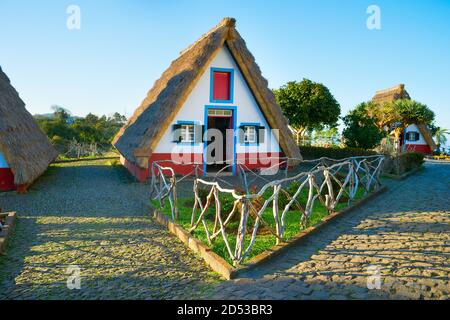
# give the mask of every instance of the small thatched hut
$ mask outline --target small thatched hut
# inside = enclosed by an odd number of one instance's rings
[[[177,160],[169,164],[178,173],[182,174],[190,171],[189,163],[203,163],[203,173],[220,170],[232,164],[229,170],[235,173],[236,163],[243,164],[248,168],[256,169],[269,165],[266,160],[284,156],[291,158],[301,158],[299,149],[291,137],[287,122],[253,56],[235,27],[235,18],[226,18],[181,53],[179,58],[175,60],[156,82],[134,114],[116,136],[112,144],[120,151],[122,163],[140,180],[145,180],[151,173],[148,169],[153,161],[168,160]],[[214,140],[222,143],[223,149],[216,148],[216,152],[212,151],[211,132],[222,133],[222,137]],[[174,163],[180,159],[180,166]]]
[[[437,147],[432,137],[432,135],[427,125],[418,123],[411,123],[404,131],[402,135],[401,134],[400,144],[404,151],[413,151],[427,154],[431,154]],[[372,99],[373,103],[381,104],[388,103],[400,99],[406,99],[411,100],[410,96],[406,90],[404,84],[399,84],[399,85],[386,89],[378,91]]]
[[[53,147],[47,137],[40,129],[30,113],[26,110],[24,102],[20,98],[17,92],[12,86],[9,79],[0,67],[0,191],[3,191],[16,189],[20,192],[25,192],[30,184],[44,172],[48,166],[57,156],[57,152]]]

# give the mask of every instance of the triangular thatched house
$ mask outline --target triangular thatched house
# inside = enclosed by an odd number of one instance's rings
[[[431,154],[437,147],[432,137],[432,135],[428,127],[424,124],[412,123],[404,130],[400,140],[401,148],[405,151],[413,151],[427,154]],[[381,104],[388,103],[400,99],[411,99],[410,96],[406,90],[404,84],[399,84],[399,85],[383,90],[377,91],[375,95],[372,99],[373,103]]]
[[[44,172],[52,161],[57,157],[57,153],[46,136],[40,129],[30,113],[26,110],[24,102],[20,98],[17,92],[12,86],[9,79],[0,67],[0,191],[16,189],[20,192],[25,192],[30,184]]]
[[[120,153],[123,164],[140,180],[145,180],[150,174],[148,168],[153,161],[171,160],[165,164],[172,166],[177,173],[183,174],[192,170],[191,166],[182,164],[202,163],[203,173],[220,170],[227,164],[231,164],[229,171],[236,172],[236,163],[244,163],[247,168],[258,168],[270,166],[266,162],[283,156],[300,159],[299,149],[292,138],[286,120],[258,66],[248,49],[245,42],[235,28],[235,19],[226,18],[182,52],[179,58],[174,61],[155,84],[134,114],[116,136],[113,143]],[[211,138],[211,128],[222,134],[222,138]],[[224,142],[213,152],[212,141]]]

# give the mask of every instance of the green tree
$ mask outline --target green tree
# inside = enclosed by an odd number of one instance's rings
[[[379,144],[384,135],[383,131],[376,125],[375,119],[369,116],[368,112],[374,105],[370,102],[364,102],[355,107],[355,109],[351,110],[343,119],[345,127],[342,134],[346,146],[355,148],[372,149]]]
[[[289,119],[290,125],[297,131],[297,141],[304,135],[307,130],[321,130],[326,126],[331,127],[335,127],[339,119],[340,111],[340,106],[327,87],[320,83],[316,83],[304,78],[301,82],[291,81],[284,85],[280,88],[273,91],[278,103],[282,109],[284,114]]]
[[[69,111],[65,108],[58,105],[54,105],[50,108],[55,112],[53,114],[55,119],[62,123],[67,123],[70,118],[70,111]]]
[[[441,146],[445,146],[447,142],[447,135],[449,135],[450,134],[450,130],[448,129],[437,127],[434,134],[435,139],[437,146],[440,151],[441,147]]]
[[[434,112],[425,105],[414,100],[404,99],[399,99],[392,102],[383,104],[372,104],[371,108],[366,109],[368,116],[375,120],[375,122],[380,129],[383,129],[389,131],[386,133],[393,133],[398,152],[400,145],[399,143],[401,135],[406,127],[412,123],[419,124],[431,125],[435,117]]]

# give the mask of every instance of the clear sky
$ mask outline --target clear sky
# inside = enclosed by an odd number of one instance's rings
[[[412,98],[426,104],[435,111],[438,125],[450,128],[450,0],[419,1],[409,0],[277,1],[245,0],[237,1],[165,0],[161,1],[113,0],[32,1],[16,0],[0,0],[0,63],[32,113],[46,113],[51,111],[50,106],[56,104],[66,107],[75,115],[125,113],[128,117],[139,104],[153,84],[182,50],[226,16],[237,18],[237,27],[269,82],[271,88],[277,88],[288,81],[306,78],[323,83],[328,87],[342,106],[343,114],[358,103],[370,99],[377,90],[404,83]],[[381,30],[369,30],[366,25],[368,5],[377,4],[381,10]],[[69,30],[66,25],[68,5],[78,5],[81,10],[81,30]]]

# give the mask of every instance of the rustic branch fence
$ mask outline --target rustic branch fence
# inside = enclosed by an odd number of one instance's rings
[[[262,224],[276,240],[277,244],[285,241],[286,215],[291,209],[298,213],[298,222],[302,227],[306,226],[314,210],[314,205],[317,200],[331,213],[335,210],[342,197],[346,197],[348,203],[353,202],[359,190],[363,190],[365,195],[380,188],[381,184],[379,178],[385,156],[377,156],[356,157],[338,160],[328,158],[306,161],[300,161],[301,165],[306,165],[309,169],[289,177],[287,165],[292,159],[280,158],[274,166],[280,170],[272,181],[266,176],[250,170],[244,163],[236,163],[237,176],[241,179],[243,191],[239,191],[231,184],[222,177],[221,173],[230,168],[231,164],[226,165],[221,171],[211,177],[201,177],[203,164],[197,163],[190,163],[193,169],[189,174],[177,178],[173,169],[167,163],[171,161],[153,162],[151,168],[152,175],[151,186],[151,198],[159,201],[160,206],[164,207],[166,199],[170,202],[171,217],[174,222],[180,217],[177,204],[177,186],[184,180],[192,178],[194,202],[189,232],[203,227],[208,243],[212,244],[218,237],[222,237],[228,254],[234,265],[239,265],[251,251],[258,236],[258,230]],[[239,226],[234,236],[236,240],[233,248],[227,230],[227,226],[237,214],[239,218]],[[234,199],[234,204],[230,212],[223,212],[221,200],[221,195],[226,195]],[[214,224],[212,228],[208,228],[206,216],[214,211]],[[251,191],[249,187],[256,181],[263,184],[259,191]],[[293,182],[298,187],[294,194],[285,191]],[[201,201],[200,189],[209,190],[207,197]],[[286,196],[288,202],[284,206],[280,205],[279,199],[281,195]],[[267,214],[273,216],[274,224],[270,225],[266,220]],[[307,195],[305,199],[301,197],[302,193]]]

